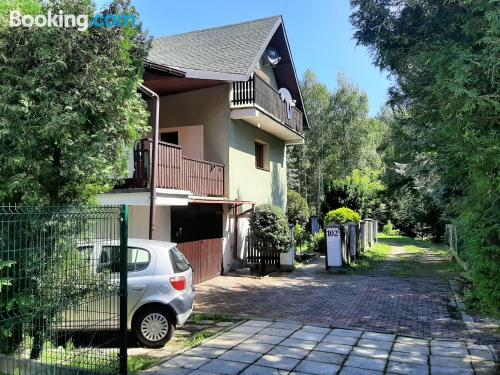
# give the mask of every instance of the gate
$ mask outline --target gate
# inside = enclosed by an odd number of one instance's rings
[[[126,206],[67,207],[34,207],[0,206],[0,374],[30,375],[35,374],[127,374],[127,369],[127,236],[128,216]],[[103,259],[105,253],[116,254],[110,259]],[[111,247],[121,249],[106,252]]]

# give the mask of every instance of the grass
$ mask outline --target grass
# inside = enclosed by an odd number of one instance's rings
[[[209,314],[211,315],[203,314],[192,314],[187,322],[192,323],[196,323],[200,321],[207,320],[211,320],[217,323],[218,322],[233,322],[241,320],[242,319],[228,317],[221,314]]]
[[[365,273],[374,269],[378,267],[381,263],[387,259],[391,251],[390,245],[384,244],[379,242],[375,244],[372,248],[368,249],[355,264],[353,264],[347,269],[346,273]]]
[[[202,330],[204,331],[197,332],[194,336],[189,338],[185,345],[185,347],[191,347],[196,346],[200,344],[205,340],[215,335],[215,332],[208,330]]]
[[[445,245],[433,243],[427,240],[414,239],[401,236],[389,236],[381,234],[379,237],[379,243],[383,243],[388,245],[402,248],[405,252],[396,256],[390,271],[390,276],[401,277],[427,277],[448,278],[454,275],[461,274],[463,270],[460,265],[453,261],[451,254]]]
[[[148,356],[143,355],[139,356],[140,355],[136,356],[128,356],[128,373],[129,375],[133,375],[137,374],[141,371],[145,370],[151,367],[157,363],[159,359],[152,358]]]

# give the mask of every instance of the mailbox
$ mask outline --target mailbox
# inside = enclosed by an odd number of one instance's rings
[[[342,244],[341,229],[339,225],[333,224],[326,227],[325,230],[327,247],[326,262],[326,270],[339,270],[342,265]]]

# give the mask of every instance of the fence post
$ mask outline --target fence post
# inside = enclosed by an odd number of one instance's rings
[[[127,338],[128,333],[127,320],[128,311],[127,306],[127,259],[128,237],[128,205],[122,205],[120,223],[120,315],[119,319],[120,323],[120,335],[119,370],[121,375],[127,375],[128,370],[127,361],[128,363],[127,352],[128,347]]]
[[[356,259],[357,251],[357,224],[355,223],[350,223],[348,224],[349,232],[349,251],[351,259],[352,260]]]

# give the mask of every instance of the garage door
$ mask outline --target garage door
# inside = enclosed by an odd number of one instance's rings
[[[177,247],[181,250],[192,266],[194,270],[193,279],[194,284],[200,283],[202,282],[221,275],[222,261],[222,254],[223,238],[217,238],[215,239],[211,239],[188,242],[178,243]]]

